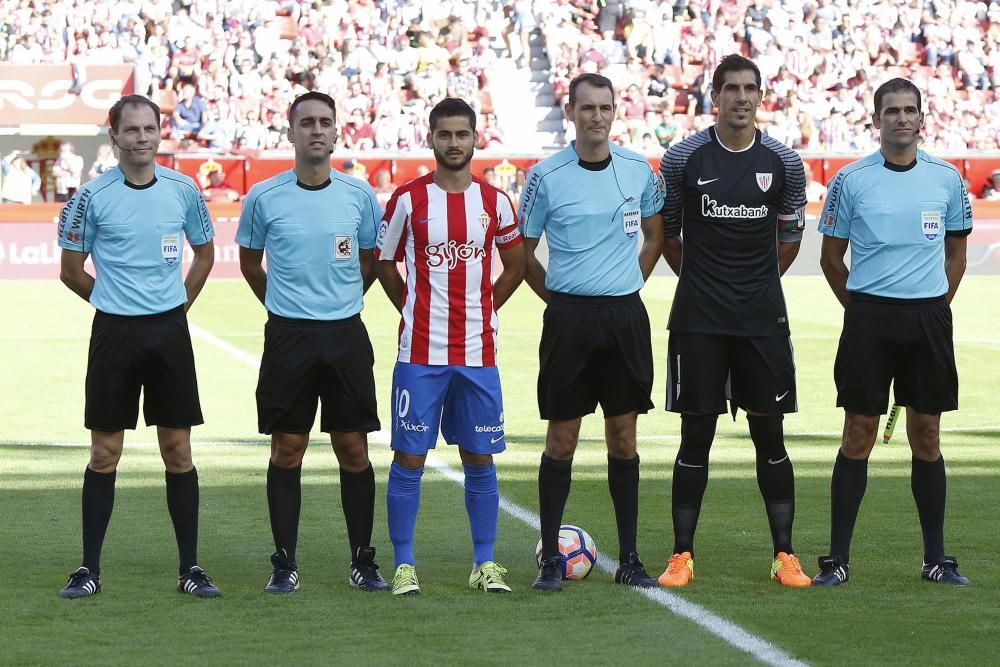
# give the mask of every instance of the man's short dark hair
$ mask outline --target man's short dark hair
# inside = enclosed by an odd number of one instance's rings
[[[753,71],[758,89],[762,89],[762,80],[760,70],[753,61],[738,54],[731,54],[724,57],[719,63],[712,77],[712,90],[716,92],[721,92],[725,81],[726,74],[730,72],[749,71]]]
[[[130,94],[122,97],[112,105],[107,116],[112,130],[117,133],[122,113],[125,107],[130,105],[139,106],[148,106],[154,113],[157,125],[159,128],[161,116],[160,108],[152,101],[148,98],[144,96],[136,94]]]
[[[578,76],[571,81],[569,87],[568,100],[569,106],[575,106],[576,98],[576,90],[580,84],[586,83],[596,88],[606,88],[611,92],[612,98],[612,103],[614,104],[615,91],[611,80],[604,76],[594,73],[585,73]]]
[[[887,81],[878,87],[874,94],[874,112],[876,115],[880,114],[882,106],[882,100],[886,94],[911,92],[916,96],[918,112],[921,110],[921,93],[918,87],[910,81],[903,78],[897,77]]]
[[[477,123],[476,112],[466,101],[459,98],[450,97],[446,97],[435,105],[432,109],[429,115],[429,128],[432,133],[435,130],[439,120],[443,118],[452,117],[465,117],[469,122],[471,129],[475,132]]]
[[[336,107],[335,102],[332,97],[324,93],[317,91],[309,91],[295,98],[289,108],[288,116],[289,124],[293,123],[294,114],[297,108],[301,103],[312,100],[318,101],[327,105],[330,109],[334,119],[336,119]]]

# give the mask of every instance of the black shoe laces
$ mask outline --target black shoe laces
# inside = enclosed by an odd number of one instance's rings
[[[197,588],[212,587],[213,585],[211,580],[203,570],[193,570],[186,575],[186,579],[192,582]]]
[[[379,566],[373,561],[356,561],[353,565],[354,569],[360,573],[365,580],[377,580],[381,578],[379,572]]]
[[[82,586],[84,582],[91,578],[94,578],[92,574],[88,572],[75,571],[70,575],[67,587],[77,588]]]

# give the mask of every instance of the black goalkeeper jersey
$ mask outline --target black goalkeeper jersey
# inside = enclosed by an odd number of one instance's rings
[[[794,151],[757,130],[752,146],[742,151],[731,151],[721,144],[713,127],[696,134],[668,149],[661,161],[660,170],[667,188],[662,212],[666,239],[683,235],[683,255],[681,271],[668,324],[669,330],[681,332],[752,336],[789,335],[787,311],[779,278],[777,241],[799,241],[804,224],[805,182],[802,161]]]

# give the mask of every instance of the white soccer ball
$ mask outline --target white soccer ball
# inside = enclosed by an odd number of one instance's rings
[[[559,546],[561,561],[561,569],[563,578],[569,580],[579,580],[588,576],[597,560],[598,554],[596,544],[591,536],[583,529],[574,525],[561,525],[559,535]],[[542,554],[542,543],[540,539],[536,547],[536,562],[540,567]]]

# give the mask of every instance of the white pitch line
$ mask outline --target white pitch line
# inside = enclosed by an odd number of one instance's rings
[[[799,660],[762,638],[697,604],[684,599],[676,594],[661,588],[657,589],[630,589],[666,608],[676,615],[689,620],[728,644],[748,654],[764,664],[785,667],[805,667],[809,664]],[[539,516],[500,495],[500,509],[535,530],[540,530]],[[464,476],[431,454],[426,459],[427,464],[440,474],[460,486],[464,486]],[[618,564],[603,555],[598,555],[597,567],[610,575],[615,573]]]
[[[192,335],[224,351],[250,366],[259,370],[260,366],[259,358],[236,347],[206,330],[193,324],[189,323],[189,328]]]

